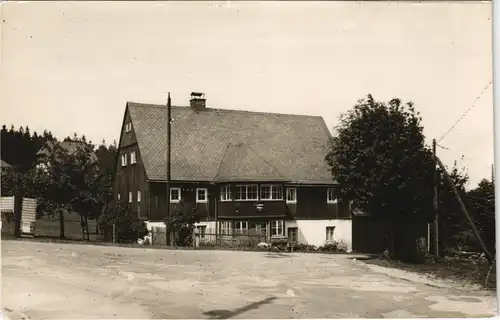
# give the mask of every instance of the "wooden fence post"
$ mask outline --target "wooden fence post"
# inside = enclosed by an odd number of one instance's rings
[[[21,193],[18,193],[14,198],[14,236],[18,238],[21,237],[21,225],[22,211],[22,207],[23,197]]]
[[[116,233],[115,229],[116,229],[114,222],[113,224],[112,232],[113,230],[112,239],[113,243],[115,243],[116,239]]]

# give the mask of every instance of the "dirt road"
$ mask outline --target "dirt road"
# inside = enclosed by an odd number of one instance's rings
[[[178,251],[122,248],[86,245],[55,244],[26,241],[2,241],[2,277],[3,311],[12,320],[23,318],[46,319],[175,318],[335,318],[488,317],[496,314],[496,299],[493,294],[479,291],[468,291],[458,288],[437,288],[415,280],[401,279],[394,275],[376,272],[360,261],[354,261],[347,255],[295,254],[275,254],[251,252],[211,251]]]

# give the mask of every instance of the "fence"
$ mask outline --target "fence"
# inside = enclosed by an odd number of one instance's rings
[[[244,230],[240,231],[232,230],[220,230],[219,234],[217,234],[215,229],[201,229],[197,237],[199,240],[199,247],[208,247],[212,246],[223,247],[243,247],[248,248],[257,247],[258,244],[262,242],[267,242],[267,237],[265,232],[261,232],[250,230]]]
[[[200,227],[193,235],[194,242],[192,243],[197,247],[215,247],[238,248],[256,248],[259,243],[264,242],[268,240],[265,232],[259,232],[251,230],[238,231],[234,230],[219,230],[218,235],[215,229],[206,228]],[[152,227],[149,238],[150,243],[154,245],[166,245],[166,232],[165,228],[159,227]]]

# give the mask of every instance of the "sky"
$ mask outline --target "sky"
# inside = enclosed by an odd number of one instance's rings
[[[474,102],[492,78],[491,2],[423,3],[399,2],[104,2],[5,2],[1,3],[0,100],[2,125],[28,126],[32,132],[47,129],[61,139],[76,132],[96,142],[118,140],[126,101],[164,104],[169,91],[174,105],[188,105],[190,91],[205,92],[208,107],[322,116],[333,133],[339,116],[368,94],[372,94],[376,100],[387,101],[396,97],[413,102],[423,118],[424,132],[428,143],[441,138]],[[438,155],[446,165],[452,166],[454,161],[466,168],[470,178],[469,189],[485,178],[490,178],[494,160],[493,137],[493,92],[491,84],[471,110],[438,145]]]

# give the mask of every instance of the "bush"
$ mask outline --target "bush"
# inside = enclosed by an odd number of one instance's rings
[[[195,227],[195,223],[199,222],[200,218],[197,214],[196,207],[182,201],[174,208],[170,215],[165,218],[164,221],[167,231],[167,243],[168,245],[172,244],[178,246],[192,246],[193,242],[193,234]]]
[[[121,243],[129,243],[138,242],[136,241],[143,238],[149,233],[145,222],[139,219],[137,213],[132,208],[130,204],[126,204],[115,202],[107,205],[98,220],[98,225],[103,234],[104,240],[108,241],[112,241],[113,235],[113,223],[115,226],[115,241]]]

